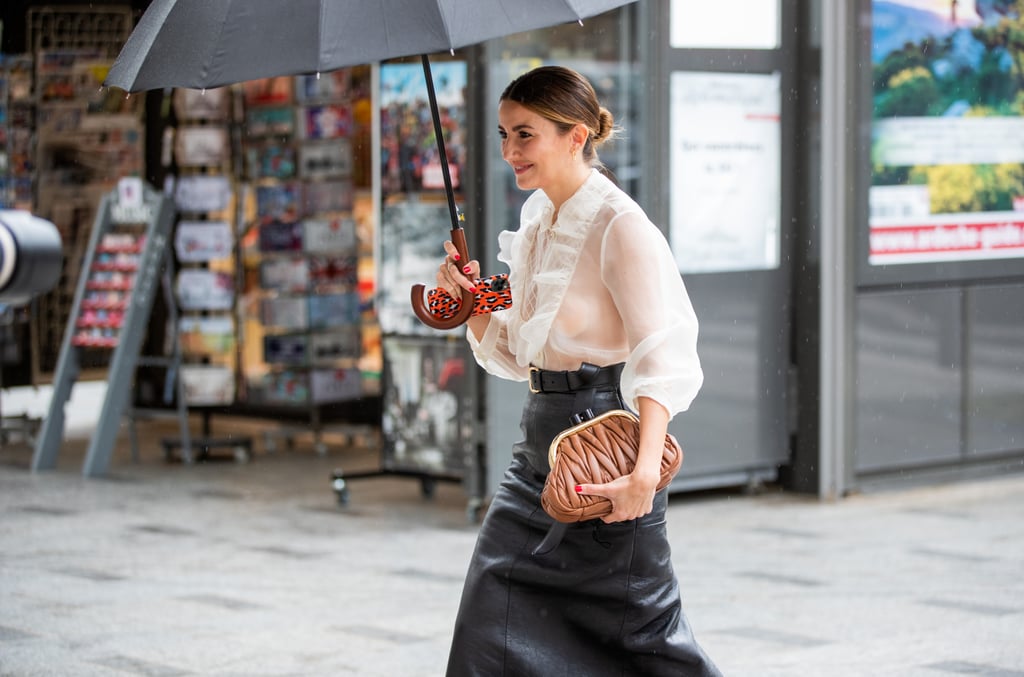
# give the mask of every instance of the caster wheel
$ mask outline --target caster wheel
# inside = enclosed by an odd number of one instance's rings
[[[350,493],[345,480],[340,477],[335,477],[332,481],[332,488],[336,494],[337,501],[340,506],[347,506],[350,501]]]

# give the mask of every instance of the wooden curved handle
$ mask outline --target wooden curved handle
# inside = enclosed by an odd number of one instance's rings
[[[439,318],[430,313],[425,297],[426,287],[422,284],[415,284],[411,290],[411,304],[414,312],[421,322],[435,329],[446,330],[455,328],[465,323],[472,314],[475,297],[474,293],[466,289],[462,289],[461,305],[457,314],[450,318],[444,319]],[[464,229],[460,228],[451,229],[451,240],[460,256],[460,261],[465,262],[469,261],[468,247],[465,238]]]

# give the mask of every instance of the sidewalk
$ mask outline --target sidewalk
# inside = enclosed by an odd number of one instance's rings
[[[415,481],[397,478],[352,481],[350,506],[339,509],[329,485],[330,470],[374,467],[376,457],[364,451],[333,451],[325,458],[304,450],[268,456],[259,449],[254,462],[169,465],[152,449],[135,465],[119,454],[109,479],[83,480],[72,461],[53,472],[32,475],[26,469],[32,451],[8,445],[0,450],[0,676],[66,675],[353,675],[405,677],[442,675],[462,581],[477,529],[467,521],[465,494],[457,484],[439,484],[434,500],[425,502]],[[669,528],[686,611],[699,640],[728,676],[1024,675],[1024,473],[994,479],[857,496],[832,505],[772,491],[755,496],[723,491],[671,498]]]

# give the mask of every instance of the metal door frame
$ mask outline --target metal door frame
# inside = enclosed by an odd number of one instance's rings
[[[780,76],[780,144],[780,252],[778,269],[742,272],[746,275],[780,275],[784,290],[777,309],[786,316],[783,323],[788,335],[778,339],[786,343],[783,360],[778,365],[760,365],[764,373],[782,372],[785,385],[776,392],[758,394],[760,420],[764,426],[772,428],[779,438],[769,444],[782,446],[781,450],[788,458],[796,431],[796,385],[798,378],[795,362],[794,297],[797,284],[794,256],[798,202],[807,185],[800,178],[804,164],[797,150],[799,144],[798,125],[801,119],[801,101],[790,93],[797,92],[801,29],[798,19],[800,0],[779,0],[780,45],[775,49],[675,49],[670,45],[670,2],[640,3],[642,35],[654,36],[655,40],[642,40],[642,62],[646,64],[648,75],[646,109],[640,112],[646,123],[644,147],[649,151],[641,160],[643,177],[658,177],[642,183],[640,199],[654,223],[669,225],[671,193],[671,157],[667,141],[670,130],[670,76],[673,71],[770,74],[777,71]],[[741,480],[742,472],[704,480],[704,486]],[[783,421],[776,421],[778,407],[772,408],[764,398],[781,398],[786,414]],[[733,275],[737,273],[710,273],[709,275]]]

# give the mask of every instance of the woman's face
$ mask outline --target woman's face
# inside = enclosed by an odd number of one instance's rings
[[[550,196],[561,192],[561,188],[578,162],[572,155],[573,133],[560,134],[555,123],[531,111],[519,103],[503,99],[498,106],[498,122],[503,158],[513,169],[518,187],[524,190],[542,189]]]

